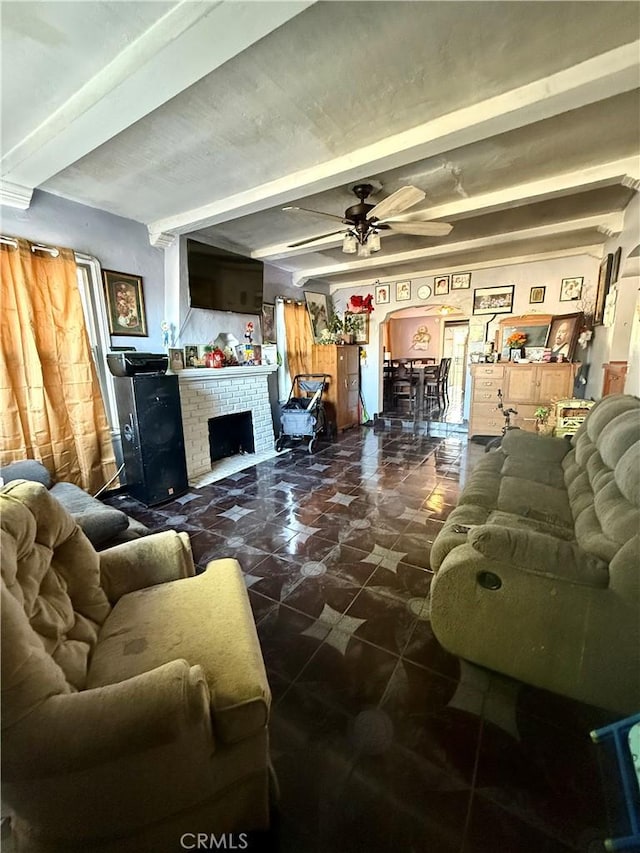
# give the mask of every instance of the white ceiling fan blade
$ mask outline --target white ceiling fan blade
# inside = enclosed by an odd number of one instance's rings
[[[381,220],[402,212],[417,203],[423,200],[426,196],[425,192],[413,186],[407,186],[401,188],[377,204],[368,214],[367,218],[370,219],[374,217]]]
[[[318,215],[334,219],[344,223],[345,222],[344,217],[312,209],[296,206],[286,206],[281,208],[284,212],[291,211],[300,211],[307,212]]]
[[[448,223],[432,221],[434,222],[393,222],[386,223],[388,228],[393,232],[413,235],[438,237],[448,235],[452,230],[453,226]]]

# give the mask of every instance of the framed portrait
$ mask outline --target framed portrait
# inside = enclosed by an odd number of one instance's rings
[[[543,303],[545,298],[546,287],[542,286],[531,287],[530,291],[529,304],[534,304]]]
[[[262,308],[262,337],[263,343],[276,343],[275,309],[275,304],[267,303],[263,303]]]
[[[184,352],[183,348],[168,348],[169,369],[175,373],[184,369],[185,365]]]
[[[316,342],[320,340],[321,333],[328,328],[329,320],[329,311],[328,302],[326,294],[310,292],[305,292],[305,300],[310,320],[313,337]]]
[[[492,287],[478,288],[473,291],[473,315],[501,314],[512,313],[514,292],[514,285],[505,285]]]
[[[605,256],[600,264],[594,311],[594,324],[601,325],[603,321],[604,308],[606,297],[608,293],[611,282],[611,277],[614,255],[610,253]]]
[[[110,336],[148,336],[142,282],[142,277],[110,270],[103,269],[102,274],[104,285]]]
[[[551,351],[551,356],[552,360],[572,361],[582,321],[583,315],[581,311],[573,314],[555,316],[552,320],[546,345]]]
[[[582,277],[578,277],[576,278],[568,278],[562,279],[560,293],[559,301],[577,301],[581,298],[584,278]]]
[[[363,345],[369,343],[369,336],[370,318],[369,314],[364,313],[360,313],[356,315],[360,320],[360,328],[354,332],[353,343]],[[345,319],[350,316],[350,312],[345,312]]]
[[[199,366],[198,345],[184,345],[184,364],[185,368],[194,368]]]
[[[434,277],[434,295],[445,295],[449,293],[450,281],[450,277],[451,276],[447,275],[442,276]]]
[[[375,300],[376,304],[390,304],[390,289],[388,285],[384,284],[382,285],[376,285],[375,290]]]
[[[410,300],[411,296],[411,280],[401,281],[396,282],[396,301],[405,301]]]
[[[469,289],[471,280],[471,272],[465,273],[456,273],[451,275],[450,289],[453,290]]]

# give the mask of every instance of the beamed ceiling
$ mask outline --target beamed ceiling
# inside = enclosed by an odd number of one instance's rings
[[[1,2],[2,49],[2,202],[25,208],[36,188],[146,224],[152,244],[164,247],[182,233],[247,253],[290,272],[296,285],[312,280],[338,286],[541,257],[600,252],[605,239],[622,229],[622,213],[640,184],[639,103],[640,3],[626,2],[221,2]],[[289,244],[340,229],[342,223],[311,213],[281,210],[289,204],[339,215],[356,200],[349,187],[361,181],[376,181],[375,203],[408,183],[426,192],[426,200],[405,212],[413,218],[451,222],[451,234],[440,238],[383,234],[381,252],[366,259],[342,253],[340,234],[297,249]]]

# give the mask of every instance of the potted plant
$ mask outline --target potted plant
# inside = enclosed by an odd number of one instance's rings
[[[549,416],[551,412],[550,408],[542,406],[537,408],[534,413],[534,416],[536,424],[536,432],[537,432],[543,435],[549,435],[553,432],[554,426],[549,423]]]

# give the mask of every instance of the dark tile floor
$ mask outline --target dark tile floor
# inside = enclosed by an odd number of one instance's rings
[[[110,501],[154,529],[175,528],[190,533],[195,560],[201,569],[215,557],[236,556],[243,569],[274,698],[271,728],[272,757],[281,787],[280,820],[276,849],[290,853],[419,853],[552,853],[599,850],[615,810],[589,729],[610,721],[607,714],[517,683],[454,658],[440,646],[431,631],[428,612],[430,545],[454,505],[467,473],[483,450],[456,432],[446,437],[363,428],[345,433],[332,445],[322,445],[312,457],[298,449],[189,494],[161,508],[148,509],[126,497]]]

